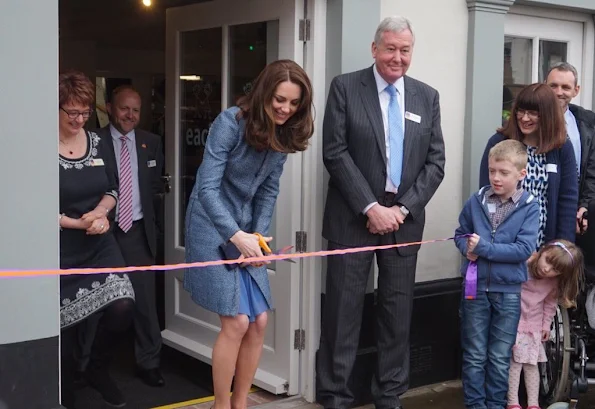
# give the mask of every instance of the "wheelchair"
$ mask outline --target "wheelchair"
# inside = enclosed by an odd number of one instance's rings
[[[540,399],[541,407],[551,409],[587,409],[579,404],[579,397],[588,391],[589,385],[595,385],[595,362],[589,362],[589,357],[595,356],[595,330],[589,326],[586,308],[587,293],[595,286],[595,202],[589,205],[588,214],[589,229],[583,234],[577,237],[577,244],[582,248],[585,259],[585,282],[582,290],[577,300],[577,307],[568,310],[559,306],[553,321],[549,340],[544,345],[549,362],[539,363],[540,375]]]

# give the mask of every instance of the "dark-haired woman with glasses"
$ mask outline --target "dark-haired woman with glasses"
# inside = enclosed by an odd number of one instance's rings
[[[60,213],[58,217],[60,228],[60,268],[81,268],[124,267],[125,263],[110,228],[108,214],[116,207],[118,195],[116,170],[108,168],[101,151],[97,134],[85,131],[83,127],[91,115],[95,94],[95,85],[83,74],[75,71],[59,75],[59,182]],[[108,404],[115,407],[123,407],[126,401],[110,376],[108,371],[111,355],[120,333],[130,326],[134,305],[134,291],[127,275],[108,274],[62,275],[60,281],[61,364],[62,368],[62,404],[68,409],[76,409],[74,395],[75,352],[79,328],[91,318],[97,326],[85,375],[88,384],[97,390]]]
[[[565,122],[561,108],[553,91],[546,84],[538,83],[527,86],[521,90],[514,102],[510,118],[504,127],[498,129],[496,134],[491,137],[484,152],[480,172],[480,186],[489,185],[488,153],[493,146],[504,139],[514,139],[523,142],[527,147],[528,158],[527,175],[521,186],[535,197],[540,207],[539,232],[536,250],[545,243],[555,239],[564,239],[574,243],[578,197],[578,172],[572,144],[567,137]]]

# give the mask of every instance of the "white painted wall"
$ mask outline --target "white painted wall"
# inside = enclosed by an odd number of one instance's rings
[[[381,0],[381,19],[391,15],[402,15],[410,19],[413,25],[416,37],[412,64],[408,72],[409,75],[428,84],[438,90],[440,94],[442,125],[446,148],[446,174],[443,182],[426,210],[426,224],[424,239],[444,238],[452,236],[457,225],[458,215],[466,197],[462,197],[462,172],[465,102],[467,30],[468,12],[465,1],[425,0]],[[456,277],[459,273],[460,258],[452,242],[425,244],[419,254],[416,282]],[[370,33],[370,43],[374,34]]]

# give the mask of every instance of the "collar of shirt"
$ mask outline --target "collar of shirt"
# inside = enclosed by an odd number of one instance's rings
[[[520,199],[522,195],[524,190],[521,188],[522,189],[517,189],[515,192],[508,200],[512,200],[512,201],[515,205]],[[497,195],[491,186],[486,192],[486,197],[490,197],[497,196]],[[499,197],[497,198],[501,201]]]
[[[378,72],[376,65],[374,63],[373,69],[374,75],[376,82],[378,93],[382,93],[389,84],[382,78]],[[404,80],[402,76],[393,84],[395,87],[399,95],[403,95],[404,89]]]
[[[115,140],[120,141],[120,137],[122,136],[126,136],[131,142],[135,142],[135,131],[133,130],[126,134],[127,135],[122,135],[110,122],[110,132],[112,136],[113,140]]]

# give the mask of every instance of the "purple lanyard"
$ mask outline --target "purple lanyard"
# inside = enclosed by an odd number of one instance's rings
[[[465,299],[471,300],[476,299],[477,291],[477,263],[474,261],[470,261],[467,268],[465,279]]]

